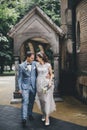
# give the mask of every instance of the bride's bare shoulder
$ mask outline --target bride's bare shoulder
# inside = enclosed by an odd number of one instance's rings
[[[36,62],[36,66],[37,66],[41,63],[38,62]]]

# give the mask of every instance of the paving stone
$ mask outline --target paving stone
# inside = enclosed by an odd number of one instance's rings
[[[76,124],[64,121],[50,117],[50,119],[51,125],[48,127],[44,126],[44,124],[45,123],[41,122],[41,114],[35,113],[34,112],[34,116],[35,120],[31,122],[32,121],[27,120],[27,126],[24,128],[22,127],[21,122],[21,109],[19,108],[11,107],[13,106],[0,105],[0,116],[1,114],[0,119],[0,130],[87,130],[87,127],[79,126],[81,125],[76,125]]]

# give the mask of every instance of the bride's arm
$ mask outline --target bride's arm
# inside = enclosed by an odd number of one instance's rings
[[[49,71],[49,86],[51,86],[53,76],[52,69],[51,65],[50,64]]]

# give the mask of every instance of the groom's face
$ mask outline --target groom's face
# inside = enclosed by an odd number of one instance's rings
[[[31,62],[30,63],[34,60],[34,54],[33,54],[29,57],[27,57],[27,62]]]

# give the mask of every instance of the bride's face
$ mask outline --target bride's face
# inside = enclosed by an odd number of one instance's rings
[[[43,59],[38,56],[36,56],[36,60],[39,62],[43,61],[41,60]]]

